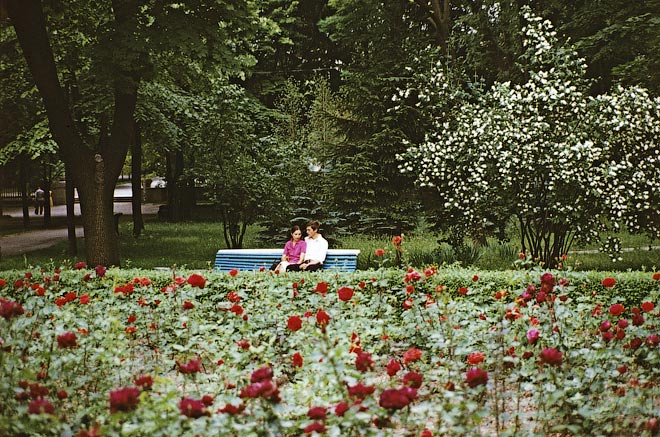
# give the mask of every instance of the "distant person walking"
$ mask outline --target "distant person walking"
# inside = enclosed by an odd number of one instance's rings
[[[34,192],[35,206],[35,214],[38,215],[43,215],[44,211],[44,207],[46,198],[46,194],[44,190],[39,186],[37,190]]]

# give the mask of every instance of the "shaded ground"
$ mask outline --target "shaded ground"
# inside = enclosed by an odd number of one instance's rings
[[[0,237],[0,256],[14,256],[53,246],[59,242],[67,239],[66,218],[66,205],[57,205],[51,209],[51,224],[50,228],[44,228],[43,217],[34,215],[34,210],[30,209],[30,224],[27,229],[23,228],[22,207],[3,207],[3,215],[0,219],[0,226],[3,231],[10,230],[14,232]],[[122,213],[120,221],[131,220],[132,214],[131,202],[119,202],[114,205],[114,213]],[[152,216],[157,214],[160,204],[142,204],[142,212],[144,216]],[[76,225],[76,237],[83,237],[83,232],[81,224],[79,204],[75,204]]]

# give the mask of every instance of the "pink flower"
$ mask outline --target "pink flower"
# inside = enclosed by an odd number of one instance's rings
[[[535,344],[538,339],[540,335],[539,331],[535,329],[529,329],[526,335],[528,340],[530,344]]]
[[[474,388],[480,385],[485,385],[488,380],[488,372],[477,367],[469,369],[466,373],[466,378],[465,382],[470,388]]]
[[[379,248],[375,250],[374,253],[375,256],[380,257],[385,255],[385,251],[381,248]]]

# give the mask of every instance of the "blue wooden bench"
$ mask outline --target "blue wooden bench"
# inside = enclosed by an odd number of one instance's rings
[[[240,270],[260,270],[263,266],[267,271],[273,263],[280,261],[282,255],[283,249],[222,249],[217,251],[215,258],[214,269],[225,272],[229,271],[233,269]],[[360,250],[344,249],[329,249],[324,264],[324,270],[331,270],[354,271],[357,269],[357,260]]]

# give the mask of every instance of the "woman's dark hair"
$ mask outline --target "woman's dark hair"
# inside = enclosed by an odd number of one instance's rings
[[[300,227],[301,226],[295,225],[291,228],[290,232],[291,236],[295,231],[299,231],[303,232],[302,231]]]

